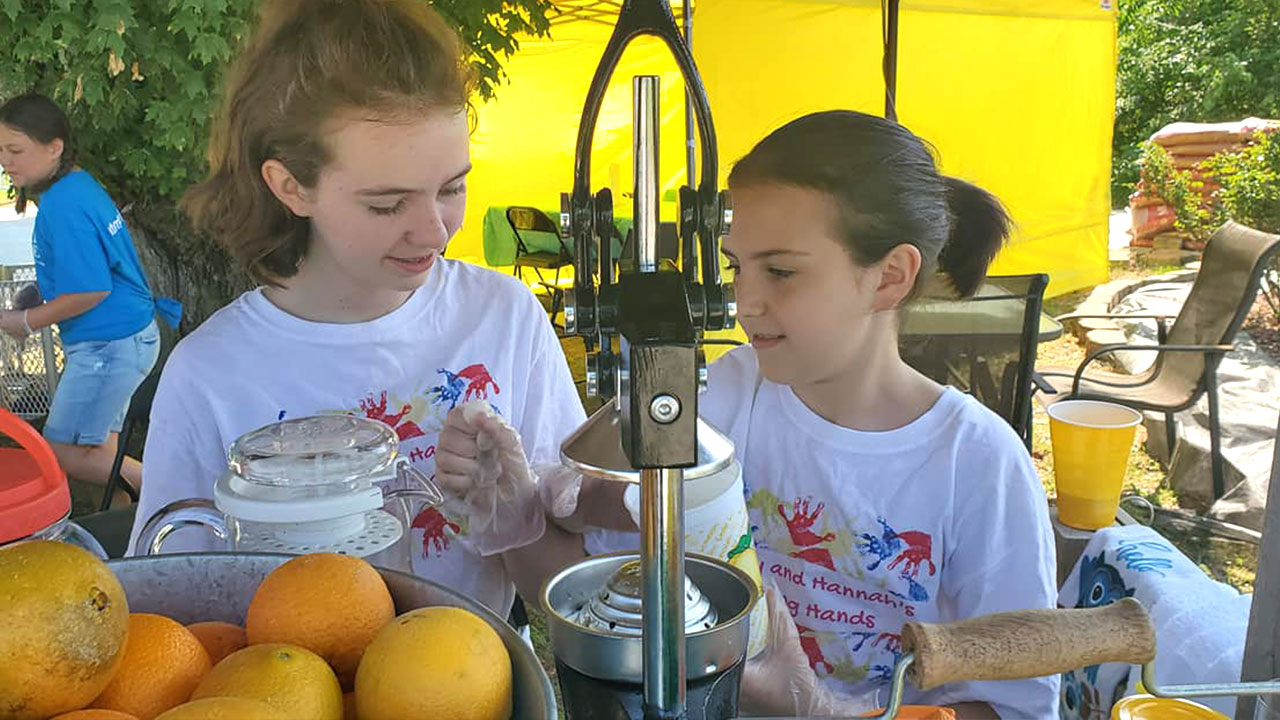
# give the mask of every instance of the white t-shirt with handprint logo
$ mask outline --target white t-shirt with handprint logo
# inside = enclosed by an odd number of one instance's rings
[[[876,694],[884,705],[892,669],[901,652],[899,632],[906,621],[947,621],[1013,609],[1055,607],[1055,552],[1045,496],[1027,450],[1006,422],[968,395],[947,387],[932,408],[904,427],[882,432],[858,432],[828,422],[807,408],[790,388],[760,378],[754,350],[744,347],[733,350],[712,366],[708,391],[700,399],[700,415],[732,438],[738,449],[762,574],[781,589],[799,631],[802,646],[815,672],[849,696]],[[938,705],[970,700],[989,702],[1005,718],[1056,718],[1057,677],[1017,681],[947,685],[928,693],[907,692],[908,702]]]
[[[510,276],[452,260],[439,259],[425,282],[401,307],[373,321],[349,324],[316,323],[294,317],[272,304],[260,290],[247,292],[212,316],[177,345],[164,368],[153,406],[144,459],[144,481],[132,538],[155,510],[176,499],[211,497],[215,479],[227,470],[227,446],[242,434],[283,418],[329,413],[355,414],[383,421],[396,430],[402,455],[429,476],[434,474],[436,439],[449,410],[469,400],[486,400],[518,430],[532,465],[558,463],[560,442],[586,419],[561,347],[542,307],[524,285]],[[482,557],[469,542],[465,515],[428,507],[414,513],[410,528],[414,571],[477,600],[506,616],[515,592],[499,556]],[[213,541],[207,533],[183,531],[166,544],[166,551],[212,549]]]

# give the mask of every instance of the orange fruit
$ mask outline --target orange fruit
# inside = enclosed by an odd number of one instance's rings
[[[449,718],[453,720],[506,720],[512,713],[512,671],[510,657],[499,635],[483,620],[471,612],[455,607],[426,607],[403,614],[381,630],[367,648],[356,675],[355,688],[357,709],[360,720],[399,720],[403,718]]]
[[[58,715],[49,720],[139,720],[136,716],[127,713],[111,710],[96,708],[86,708]]]
[[[92,706],[131,713],[141,720],[151,720],[163,712],[187,701],[192,691],[210,669],[211,663],[207,652],[196,637],[182,625],[169,618],[154,614],[134,613],[129,616],[129,637],[119,670],[103,692],[93,701]]]
[[[350,686],[365,648],[379,630],[395,616],[394,604],[385,583],[375,569],[362,559],[333,553],[316,553],[292,559],[274,570],[262,581],[249,606],[246,622],[247,639],[250,645],[264,643],[283,643],[301,646],[319,654],[333,667],[344,687]]]
[[[163,713],[155,720],[288,720],[295,716],[282,714],[280,710],[262,701],[236,697],[217,697],[200,699],[185,703]]]
[[[344,720],[357,720],[357,716],[354,692],[346,692],[343,697],[343,716]]]
[[[94,699],[110,682],[124,653],[128,623],[127,597],[115,576],[102,561],[78,546],[52,541],[29,541],[0,549],[0,687],[0,715],[8,720],[34,720],[81,708]]]
[[[211,662],[215,665],[224,658],[247,645],[246,633],[243,627],[230,623],[215,621],[190,624],[186,628],[192,632],[205,648],[209,655]]]
[[[262,701],[293,717],[311,720],[343,720],[342,690],[332,669],[320,656],[299,646],[280,644],[260,644],[250,646],[231,654],[216,666],[200,683],[192,694],[191,699],[218,697],[238,697]]]

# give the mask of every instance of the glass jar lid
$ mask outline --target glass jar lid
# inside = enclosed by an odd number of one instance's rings
[[[228,451],[229,468],[234,475],[248,483],[279,487],[310,487],[341,484],[348,485],[386,471],[398,455],[399,438],[391,427],[379,421],[349,415],[318,415],[280,421],[247,433],[233,442]]]

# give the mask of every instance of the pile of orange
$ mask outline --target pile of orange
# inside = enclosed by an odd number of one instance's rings
[[[129,613],[123,590],[107,566],[79,547],[37,540],[0,549],[0,608],[13,617],[4,624],[17,632],[0,633],[0,718],[23,720],[288,720],[305,717],[317,720],[386,720],[408,718],[506,719],[512,714],[511,661],[498,634],[481,618],[465,610],[448,607],[421,608],[396,617],[392,598],[380,574],[363,560],[329,552],[298,557],[283,564],[264,579],[252,599],[244,627],[224,622],[201,622],[186,626],[159,614]]]

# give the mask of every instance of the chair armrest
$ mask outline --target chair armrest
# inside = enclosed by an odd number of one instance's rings
[[[1083,319],[1151,319],[1161,321],[1169,320],[1173,316],[1165,314],[1126,314],[1104,313],[1069,313],[1052,318],[1060,323],[1066,320]]]
[[[1048,394],[1056,394],[1057,392],[1052,384],[1040,373],[1033,370],[1031,374],[1032,394],[1038,391]]]
[[[1143,344],[1137,345],[1127,344],[1125,345],[1114,345],[1102,347],[1086,356],[1077,369],[1072,384],[1072,396],[1078,394],[1081,380],[1087,366],[1099,357],[1119,351],[1191,352],[1197,352],[1209,355],[1219,353],[1224,355],[1236,349],[1235,344],[1201,345],[1151,345]]]

